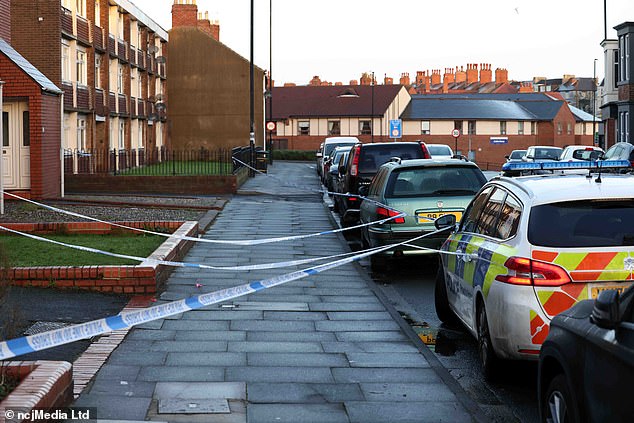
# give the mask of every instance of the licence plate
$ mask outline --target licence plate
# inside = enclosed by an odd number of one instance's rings
[[[417,223],[421,224],[426,223],[433,223],[437,219],[445,215],[453,215],[456,217],[456,221],[459,222],[462,216],[463,212],[461,211],[437,211],[435,212],[417,212],[416,215],[417,219]]]
[[[600,293],[600,292],[608,290],[615,290],[621,293],[631,285],[631,281],[627,283],[611,284],[601,284],[591,285],[590,288],[591,298],[596,299]]]

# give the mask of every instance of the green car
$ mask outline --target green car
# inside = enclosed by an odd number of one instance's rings
[[[370,185],[362,190],[369,201],[363,200],[360,209],[360,223],[367,223],[398,215],[397,211],[407,214],[383,224],[364,226],[361,231],[361,239],[365,248],[376,247],[399,243],[436,230],[434,220],[446,214],[454,214],[459,222],[465,209],[475,195],[488,180],[475,163],[459,159],[436,160],[432,159],[405,160],[395,159],[381,166]],[[384,270],[389,258],[412,254],[431,254],[435,252],[406,245],[402,245],[371,256],[371,266],[374,271]],[[417,240],[414,245],[437,250],[447,238],[447,232]]]

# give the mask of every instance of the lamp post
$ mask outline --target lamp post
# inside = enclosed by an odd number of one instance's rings
[[[596,80],[596,66],[597,60],[595,57],[593,65],[593,77],[592,84],[593,82],[592,101],[592,116],[593,120],[592,124],[592,131],[593,145],[597,145],[598,141],[596,138],[596,85],[597,87]]]
[[[272,0],[269,0],[269,32],[270,30],[269,39],[269,84],[268,91],[269,95],[268,99],[269,107],[268,106],[269,112],[269,121],[272,121],[272,90],[273,86],[272,71]],[[269,131],[269,163],[272,164],[273,162],[272,156],[273,150],[273,142],[272,138],[273,134],[273,131]]]
[[[373,70],[372,74],[371,87],[371,141],[373,144],[374,140],[374,95],[375,75]]]
[[[254,106],[254,0],[250,0],[250,75],[249,73],[250,80],[250,139],[249,143],[250,149],[250,164],[251,168],[248,174],[252,177],[256,175],[253,169],[255,166],[255,129]]]
[[[3,86],[4,82],[0,80],[0,214],[3,215],[4,213],[4,189],[3,172],[2,165],[4,150],[4,133],[3,122],[4,120],[2,111],[3,109]]]

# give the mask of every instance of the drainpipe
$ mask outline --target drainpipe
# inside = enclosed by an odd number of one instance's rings
[[[64,198],[65,193],[64,176],[64,145],[64,94],[62,91],[60,98],[60,159],[61,169],[60,167],[61,173],[61,198]]]
[[[4,135],[3,127],[3,123],[4,119],[2,114],[2,118],[0,118],[0,144],[2,144],[0,147],[0,214],[4,216],[4,192],[3,173],[2,166],[4,150],[4,146],[3,133]],[[3,108],[3,86],[4,82],[0,80],[0,113]]]

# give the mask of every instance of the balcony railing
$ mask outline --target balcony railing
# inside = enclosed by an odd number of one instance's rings
[[[83,17],[77,16],[76,20],[76,24],[77,36],[78,40],[86,44],[90,44],[90,37],[89,24],[87,20]]]
[[[74,108],[74,96],[73,87],[72,83],[68,82],[62,82],[62,89],[64,93],[64,108],[66,109],[70,109]]]
[[[104,93],[103,90],[97,88],[96,90],[95,88],[95,111],[98,115],[103,116],[105,115]]]
[[[116,94],[112,92],[109,92],[108,104],[110,113],[116,113],[117,111],[117,101]]]
[[[93,40],[93,44],[96,49],[103,51],[104,49],[103,31],[100,27],[96,26],[94,27]]]
[[[118,113],[121,114],[128,114],[127,105],[127,99],[125,95],[123,94],[119,94],[118,97]]]
[[[127,60],[128,58],[127,43],[121,40],[117,40],[117,55],[120,59],[128,61]]]
[[[88,86],[78,85],[76,86],[77,90],[77,108],[86,110],[90,109],[90,98]]]
[[[113,35],[111,34],[109,34],[108,39],[108,51],[111,56],[116,56],[116,41]]]
[[[63,7],[61,7],[61,31],[71,36],[73,35],[73,20],[72,11]]]

